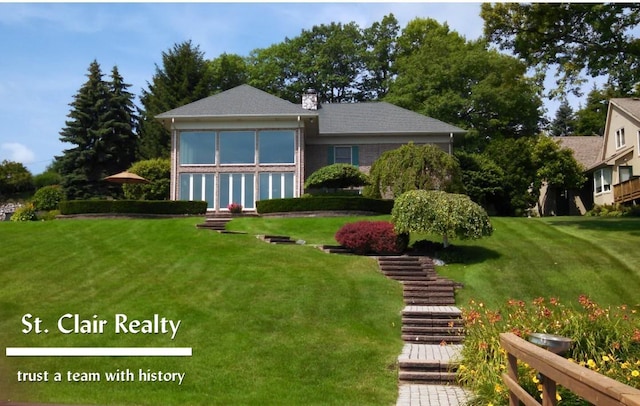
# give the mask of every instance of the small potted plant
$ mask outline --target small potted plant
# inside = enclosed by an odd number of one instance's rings
[[[234,203],[229,204],[227,207],[230,213],[234,214],[238,214],[242,213],[243,209],[243,206],[239,204],[234,202]]]

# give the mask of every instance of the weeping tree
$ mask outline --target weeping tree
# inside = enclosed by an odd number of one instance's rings
[[[390,196],[393,197],[398,196],[405,192],[418,189],[427,190],[440,190],[450,192],[457,192],[463,189],[461,178],[461,170],[456,158],[434,145],[417,145],[410,143],[384,153],[373,163],[370,173],[370,186],[366,187],[363,194],[369,197],[377,198]]]
[[[486,211],[482,207],[475,203],[466,195],[448,193],[441,191],[412,190],[405,193],[396,198],[391,216],[397,234],[414,232],[443,235],[443,247],[449,247],[449,239],[457,238],[462,239],[478,239],[492,234],[493,229]]]

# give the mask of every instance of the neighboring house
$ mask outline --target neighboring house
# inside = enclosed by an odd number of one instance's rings
[[[467,131],[432,118],[383,102],[319,104],[316,93],[310,92],[302,96],[301,105],[296,105],[247,85],[237,87],[155,116],[171,131],[171,189],[170,196],[172,200],[206,200],[210,211],[226,211],[229,203],[240,203],[247,211],[253,211],[257,200],[302,196],[305,177],[322,167],[334,163],[350,163],[367,173],[373,163],[382,153],[410,142],[418,144],[433,144],[452,154],[454,135],[462,135]]]
[[[537,207],[538,214],[542,216],[557,215],[583,215],[593,207],[594,201],[594,186],[592,181],[587,181],[582,189],[578,190],[570,190],[549,187],[545,182],[540,191],[540,195]],[[552,137],[553,140],[559,143],[562,148],[566,148],[571,150],[575,159],[584,168],[589,179],[592,179],[593,168],[600,160],[604,143],[604,137],[596,136],[566,136],[562,137]]]
[[[623,204],[636,204],[640,199],[640,147],[640,98],[614,98],[609,101],[604,137],[604,145],[598,162],[588,168],[593,174],[594,203],[598,205]]]

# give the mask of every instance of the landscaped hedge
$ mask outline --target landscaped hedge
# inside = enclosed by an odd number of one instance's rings
[[[382,254],[400,254],[406,249],[408,241],[408,233],[398,236],[394,230],[394,225],[386,221],[359,221],[352,223],[346,223],[335,235],[336,241],[341,245],[352,250],[357,254],[377,253]]]
[[[203,201],[170,201],[164,200],[158,201],[136,200],[72,200],[60,202],[60,210],[62,215],[89,214],[105,213],[106,214],[141,214],[164,215],[170,214],[174,215],[181,214],[206,214],[207,202]]]
[[[256,202],[256,210],[261,214],[287,212],[316,211],[364,211],[385,214],[390,214],[393,206],[393,200],[388,200],[374,199],[357,196],[311,196],[313,197],[294,198],[263,200]]]

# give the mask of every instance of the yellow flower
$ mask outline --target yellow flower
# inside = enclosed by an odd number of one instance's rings
[[[556,397],[557,401],[561,401],[562,399],[562,398],[558,392],[556,392]]]
[[[625,362],[623,363],[619,366],[623,369],[628,369],[630,365],[629,362]]]
[[[633,370],[631,373],[631,374],[633,377],[637,377],[640,376],[640,372],[637,370]]]
[[[501,385],[499,384],[495,384],[494,390],[497,394],[498,393],[502,392],[503,389]]]
[[[532,378],[532,381],[537,384],[540,383],[540,382],[537,376],[535,374]]]
[[[610,361],[610,358],[606,355],[605,354],[602,358],[603,361],[606,362]]]
[[[594,368],[596,367],[596,364],[594,360],[592,359],[588,359],[587,364],[588,367],[593,369]]]

